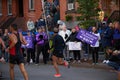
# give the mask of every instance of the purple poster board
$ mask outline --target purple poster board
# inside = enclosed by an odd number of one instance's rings
[[[77,37],[77,39],[81,40],[89,44],[94,46],[96,43],[98,39],[99,38],[95,35],[85,30],[83,30],[81,29],[78,34]]]

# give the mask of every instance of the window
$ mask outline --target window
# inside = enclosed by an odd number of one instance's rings
[[[29,10],[34,10],[34,0],[29,0]]]
[[[0,15],[2,15],[2,0],[0,0]]]
[[[8,15],[12,15],[12,0],[7,0],[8,8]]]
[[[68,0],[68,5],[67,3],[68,10],[74,10],[75,8],[74,4],[74,0]]]

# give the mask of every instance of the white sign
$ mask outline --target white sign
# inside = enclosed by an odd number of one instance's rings
[[[81,50],[82,48],[81,49],[82,45],[81,42],[69,42],[68,46],[69,50]]]

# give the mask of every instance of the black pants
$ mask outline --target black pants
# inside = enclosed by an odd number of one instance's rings
[[[31,48],[27,48],[27,61],[29,64],[31,58],[32,59],[34,63],[35,61],[35,56],[34,49]]]
[[[73,51],[74,59],[75,60],[77,60],[77,57],[79,61],[81,57],[80,52],[79,50],[75,50]]]
[[[37,51],[36,60],[36,64],[40,63],[39,62],[39,56],[41,53],[42,52],[43,57],[43,61],[45,65],[47,62],[45,52],[45,46],[37,45]]]
[[[44,54],[47,61],[49,60],[49,52],[48,54],[49,47],[49,43],[48,41],[45,45],[45,49],[44,47],[45,51],[45,54]]]
[[[93,63],[98,63],[98,57],[99,59],[98,52],[99,48],[97,47],[93,47],[91,48],[92,52],[92,57]]]

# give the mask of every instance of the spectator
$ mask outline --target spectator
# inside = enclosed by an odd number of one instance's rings
[[[2,39],[1,37],[0,40],[0,58],[4,57],[3,56],[3,54],[2,53],[5,48],[6,48],[3,40]]]
[[[113,49],[115,48],[110,47],[109,48],[108,47],[106,51],[109,56],[110,56],[109,61],[107,64],[113,68],[118,71],[118,80],[120,80],[120,51],[116,50]]]
[[[93,45],[95,46],[91,45],[92,55],[93,65],[96,64],[98,64],[98,60],[99,56],[98,52],[99,50],[99,45],[100,35],[97,31],[97,28],[96,27],[92,27],[92,34],[96,35],[98,38],[98,39],[95,45]]]
[[[60,32],[65,25],[65,23],[63,21],[59,20],[57,22]]]
[[[37,31],[38,25],[37,27],[38,21],[37,19],[34,24],[35,24],[35,28]]]
[[[50,31],[52,30],[54,26],[53,19],[50,14],[49,16],[48,14],[47,19],[47,26]]]
[[[5,61],[3,57],[2,52],[5,48],[5,46],[4,42],[0,37],[0,62],[4,62]],[[2,77],[2,72],[0,70],[0,77]]]
[[[49,46],[49,42],[48,37],[49,37],[47,33],[47,32],[43,26],[42,31],[44,36],[45,46],[44,44],[45,51],[44,49],[45,53],[45,60],[47,65],[47,61],[49,60],[49,52],[48,54]]]
[[[108,26],[107,25],[104,21],[103,24],[103,30],[101,36],[101,40],[102,46],[104,50],[105,54],[105,60],[102,62],[104,63],[108,62],[108,59],[109,57],[106,52],[106,48],[112,46],[113,33],[112,29]]]
[[[116,20],[113,24],[114,28],[113,41],[114,46],[116,50],[120,50],[120,23],[117,21]]]
[[[46,26],[45,20],[41,17],[38,21],[37,25],[37,29],[38,28],[42,26]]]
[[[26,49],[27,47],[27,62],[28,64],[34,62],[35,62],[35,58],[34,47],[34,40],[30,31],[28,31],[27,33],[27,37],[26,35],[25,38],[27,42]]]
[[[36,65],[38,65],[39,61],[39,56],[42,51],[43,59],[44,64],[47,64],[45,53],[45,49],[44,44],[45,46],[45,39],[46,41],[45,37],[46,38],[42,31],[42,27],[41,26],[38,30],[38,34],[36,36],[37,46],[37,50],[36,61]]]
[[[27,27],[29,31],[33,31],[35,27],[34,23],[30,18],[27,22]]]
[[[9,36],[8,29],[5,29],[4,31],[3,40],[5,44],[6,47],[10,46],[9,45]],[[8,62],[9,54],[10,53],[6,52],[4,54],[5,56],[4,57],[6,62]]]
[[[63,30],[59,31],[59,35],[63,37],[64,41],[66,41],[70,35],[71,33],[71,31],[67,29],[68,28],[64,25],[63,24],[62,29]]]
[[[48,0],[45,0],[44,5],[45,10],[45,14],[46,16],[50,15],[50,10],[51,4],[52,3],[48,2]]]
[[[71,34],[66,41],[67,43],[67,41],[74,42],[79,42],[79,41],[76,37],[78,33],[74,27],[72,30],[72,33]],[[74,60],[73,63],[77,62],[80,63],[81,63],[80,58],[81,58],[80,51],[81,50],[74,50],[72,51],[74,56]]]

